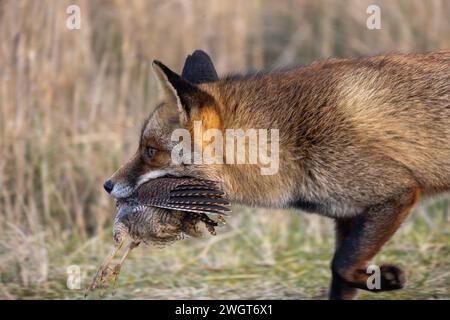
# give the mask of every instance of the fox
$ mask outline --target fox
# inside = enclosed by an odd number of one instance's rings
[[[396,53],[356,58],[330,58],[317,61],[309,65],[270,71],[227,75],[219,78],[209,55],[205,51],[197,50],[187,58],[181,76],[156,59],[152,64],[154,73],[159,84],[161,99],[142,126],[137,152],[104,183],[105,190],[117,199],[127,197],[143,183],[162,176],[189,177],[220,181],[223,189],[230,201],[250,206],[273,208],[292,208],[325,216],[334,220],[336,245],[331,267],[330,299],[356,299],[360,289],[372,292],[390,291],[403,288],[406,282],[404,270],[395,264],[381,264],[379,284],[376,288],[367,285],[371,274],[367,272],[368,264],[398,229],[418,202],[422,199],[450,191],[450,51],[422,53]],[[182,128],[192,132],[196,121],[200,121],[203,130],[214,129],[223,132],[228,128],[262,128],[279,130],[279,170],[273,175],[260,175],[261,164],[236,164],[174,163],[171,159],[171,152],[178,142],[171,139],[172,131]],[[197,137],[195,142],[203,146],[209,142]]]

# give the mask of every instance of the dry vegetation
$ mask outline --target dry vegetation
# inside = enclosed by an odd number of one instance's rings
[[[198,48],[208,50],[221,73],[307,63],[328,56],[356,56],[391,51],[425,51],[450,48],[450,2],[444,0],[376,1],[382,8],[382,30],[370,31],[365,27],[366,7],[375,1],[348,0],[344,1],[218,1],[82,1],[12,1],[0,1],[0,298],[82,298],[82,291],[69,291],[66,286],[66,267],[73,264],[79,265],[83,273],[83,287],[88,283],[101,256],[109,249],[113,202],[102,190],[101,184],[135,148],[141,123],[151,110],[157,98],[156,85],[149,65],[155,57],[179,71],[186,55]],[[328,266],[333,246],[331,222],[316,216],[287,212],[236,207],[229,226],[218,236],[209,240],[184,242],[162,251],[154,249],[138,249],[123,272],[117,298],[325,298],[329,278]],[[363,296],[369,298],[450,298],[450,262],[449,209],[446,199],[441,199],[422,205],[378,258],[402,263],[411,275],[407,290],[391,294]],[[81,8],[81,30],[70,31],[65,27],[68,4],[78,4]]]

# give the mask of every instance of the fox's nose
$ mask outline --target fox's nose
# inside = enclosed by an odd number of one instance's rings
[[[111,191],[112,191],[114,187],[114,183],[110,180],[107,180],[104,184],[103,186],[105,190],[109,193],[111,193]]]

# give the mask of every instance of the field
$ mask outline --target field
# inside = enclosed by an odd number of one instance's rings
[[[329,262],[333,252],[332,229],[327,220],[317,217],[303,215],[296,212],[270,211],[259,212],[235,206],[233,216],[217,236],[206,239],[191,239],[163,249],[151,247],[137,247],[124,266],[114,295],[111,287],[91,293],[87,298],[130,299],[326,299],[329,279]],[[95,272],[98,265],[111,248],[112,242],[109,233],[83,241],[72,236],[62,239],[34,257],[31,251],[34,246],[39,251],[40,245],[34,243],[35,239],[21,239],[21,235],[16,234],[18,245],[14,253],[3,255],[3,263],[9,259],[10,272],[2,275],[2,280],[5,285],[2,289],[2,298],[12,298],[81,299]],[[420,206],[390,243],[384,249],[374,262],[379,263],[388,261],[402,265],[408,273],[408,285],[404,290],[380,294],[363,293],[360,298],[371,299],[450,299],[450,274],[448,214],[444,200],[432,204]],[[80,290],[69,290],[66,285],[68,265],[76,265],[80,267],[82,278]],[[49,275],[44,283],[24,285],[21,281],[28,279],[40,271]],[[18,273],[18,278],[13,278],[12,270]]]
[[[220,74],[309,63],[315,60],[332,56],[349,57],[396,51],[413,52],[450,49],[450,2],[444,0],[378,1],[382,11],[382,30],[368,30],[366,8],[373,2],[364,0],[330,1],[155,1],[85,1],[7,1],[0,1],[0,299],[81,299],[100,262],[112,246],[111,225],[114,214],[114,202],[102,189],[102,184],[136,148],[140,126],[158,99],[157,85],[151,70],[151,60],[158,59],[179,72],[187,54],[198,48],[206,50],[212,57]],[[120,299],[171,299],[175,298],[210,299],[246,298],[251,299],[326,299],[330,276],[329,267],[334,245],[332,221],[317,216],[298,212],[240,207],[236,206],[218,236],[207,239],[191,239],[164,249],[138,247],[125,264],[115,296],[108,291],[92,293],[89,298]],[[365,299],[450,299],[450,197],[443,197],[422,202],[374,262],[391,262],[401,264],[408,273],[408,284],[404,290],[390,293],[360,295]],[[66,7],[72,4],[80,5],[81,13],[81,29],[72,31],[66,27]],[[69,290],[67,284],[67,267],[77,265],[81,273],[81,289]]]

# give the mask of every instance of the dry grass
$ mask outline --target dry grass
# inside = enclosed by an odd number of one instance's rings
[[[304,63],[326,56],[357,56],[389,51],[424,51],[450,48],[450,3],[446,1],[379,1],[382,11],[382,30],[370,31],[365,27],[366,9],[372,1],[217,1],[10,1],[0,2],[0,298],[79,298],[81,293],[66,289],[66,266],[73,264],[81,265],[85,282],[110,242],[110,225],[113,215],[113,202],[102,191],[101,184],[134,149],[142,120],[152,109],[157,97],[156,84],[151,74],[150,63],[156,57],[179,71],[187,54],[200,47],[210,52],[220,73]],[[231,225],[220,237],[205,241],[189,241],[152,254],[141,249],[126,268],[117,297],[149,298],[186,297],[308,298],[324,296],[332,245],[331,227],[328,220],[313,216],[286,212],[237,208],[230,221]],[[420,209],[386,250],[386,257],[412,264],[409,270],[420,270],[406,295],[426,298],[449,297],[449,222],[446,201],[438,201]],[[70,31],[65,26],[66,6],[77,3],[81,8],[81,30]],[[375,297],[403,297],[399,294]]]

